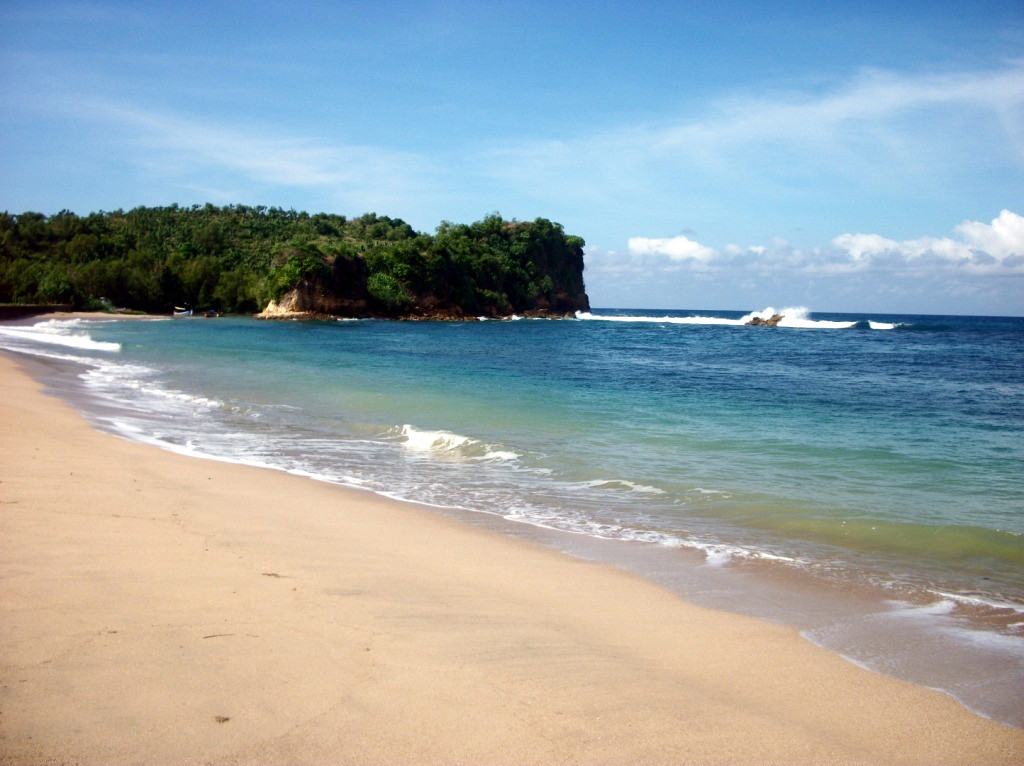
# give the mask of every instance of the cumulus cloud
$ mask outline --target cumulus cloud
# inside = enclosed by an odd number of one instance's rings
[[[675,262],[690,261],[706,263],[717,257],[719,253],[713,249],[700,244],[683,235],[679,235],[671,238],[657,238],[633,237],[628,240],[628,251],[635,256],[644,256],[648,255],[663,256]]]
[[[832,240],[831,247],[795,248],[784,240],[776,239],[769,244],[743,247],[731,243],[718,250],[682,235],[669,238],[630,237],[626,254],[596,253],[597,268],[625,272],[632,268],[637,271],[692,269],[696,271],[743,269],[751,273],[823,276],[867,272],[906,274],[924,270],[957,269],[981,275],[1024,275],[1024,217],[1004,209],[992,222],[965,221],[955,228],[956,237],[925,236],[902,241],[871,233],[841,234]]]
[[[999,258],[1005,258],[1012,255],[1024,255],[1024,217],[1004,209],[1000,215],[989,224],[965,220],[956,230],[963,235],[966,240],[978,249]]]
[[[855,263],[867,263],[886,258],[888,263],[895,261],[910,265],[922,261],[933,263],[939,262],[967,268],[975,271],[1019,273],[1024,269],[1024,217],[1005,209],[991,223],[965,221],[955,228],[959,238],[926,236],[910,240],[897,241],[875,234],[843,234],[833,239],[832,243],[839,251],[847,254]]]

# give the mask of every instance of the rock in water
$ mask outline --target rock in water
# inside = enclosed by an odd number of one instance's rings
[[[783,320],[784,316],[780,314],[773,314],[770,318],[766,319],[759,317],[755,317],[750,320],[746,324],[750,326],[766,326],[773,327],[778,325]]]

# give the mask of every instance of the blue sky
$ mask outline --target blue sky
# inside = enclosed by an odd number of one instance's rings
[[[61,2],[5,0],[0,6],[0,210],[80,213],[174,203],[256,204],[355,215],[371,211],[405,219],[417,230],[432,232],[441,221],[472,222],[496,210],[509,219],[551,218],[587,241],[587,288],[596,307],[747,309],[801,305],[819,311],[1024,314],[1024,2],[958,2],[766,3],[452,2]]]

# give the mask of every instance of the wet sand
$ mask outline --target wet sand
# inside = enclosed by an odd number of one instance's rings
[[[95,431],[64,403],[46,396],[9,355],[0,358],[0,762],[7,763],[949,763],[1018,763],[1024,760],[1024,732],[977,717],[945,695],[863,670],[801,639],[794,629],[689,605],[666,590],[610,567],[584,562],[377,496],[272,471],[180,456]]]

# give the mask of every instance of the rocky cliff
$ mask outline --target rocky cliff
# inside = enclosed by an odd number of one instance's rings
[[[470,226],[441,225],[436,236],[421,236],[323,256],[309,249],[283,251],[273,273],[280,290],[256,317],[266,319],[290,319],[336,317],[377,317],[457,320],[518,315],[537,317],[565,317],[591,309],[584,285],[583,239],[565,235],[560,225],[541,219],[531,222],[507,222],[495,215]]]

